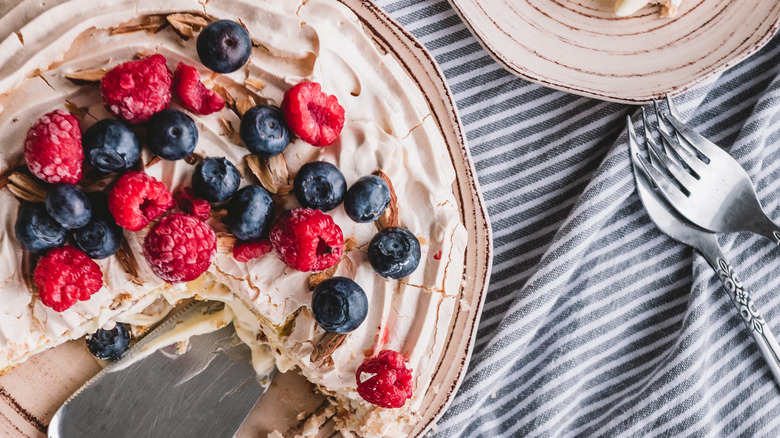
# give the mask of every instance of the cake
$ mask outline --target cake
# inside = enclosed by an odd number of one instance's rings
[[[0,251],[3,257],[0,323],[0,369],[7,370],[39,352],[120,322],[129,323],[137,334],[164,317],[176,303],[189,298],[224,301],[234,314],[237,331],[250,348],[268,344],[280,371],[298,369],[332,404],[338,429],[367,437],[400,434],[406,425],[415,423],[442,352],[461,285],[467,235],[452,187],[456,177],[444,140],[419,89],[396,60],[375,46],[353,13],[340,3],[325,0],[289,1],[174,0],[170,2],[63,0],[42,6],[25,0],[0,25],[9,35],[0,45],[0,130],[7,145],[0,154],[0,215]],[[187,282],[165,282],[143,252],[146,236],[161,219],[176,216],[175,207],[137,231],[124,230],[122,246],[115,255],[97,261],[104,285],[88,298],[58,312],[42,302],[35,290],[35,257],[22,249],[14,230],[22,200],[40,202],[47,188],[27,172],[23,144],[35,121],[57,109],[76,116],[82,133],[99,120],[116,118],[102,102],[100,82],[105,72],[121,64],[162,54],[171,72],[181,63],[196,67],[204,84],[226,101],[226,108],[204,116],[185,109],[175,96],[169,105],[192,116],[200,134],[194,153],[181,160],[168,161],[152,155],[141,134],[142,155],[133,169],[161,182],[174,194],[191,185],[193,169],[205,158],[225,157],[242,172],[241,186],[262,186],[274,199],[277,216],[300,207],[291,187],[295,174],[306,162],[323,161],[336,165],[350,186],[363,176],[375,174],[387,181],[393,192],[392,203],[377,222],[356,223],[348,216],[341,205],[326,213],[343,232],[343,254],[336,265],[322,272],[303,272],[290,267],[274,251],[242,263],[232,254],[238,240],[225,223],[226,205],[213,202],[208,224],[216,235],[217,255],[204,274]],[[334,144],[318,148],[297,137],[280,155],[265,159],[249,153],[238,133],[241,116],[257,104],[281,105],[288,90],[303,82],[317,83],[343,106],[346,120]],[[368,312],[364,322],[346,335],[328,333],[316,322],[311,308],[313,287],[330,277],[346,277],[361,286],[367,296]],[[254,44],[249,62],[233,73],[214,74],[199,61],[195,40],[205,25],[219,19],[235,20],[247,28]],[[365,400],[357,391],[358,368],[385,350],[401,354],[412,377],[412,395],[400,408],[383,408]],[[392,280],[379,275],[367,260],[367,247],[378,231],[397,224],[411,231],[420,243],[420,264],[409,276]],[[119,175],[85,171],[80,183],[85,191],[112,190]],[[12,16],[36,16],[24,28],[9,32]],[[60,30],[52,41],[49,37],[51,28]]]
[[[670,18],[675,17],[682,0],[617,0],[615,4],[615,14],[620,17],[632,15],[648,4],[661,6],[661,16],[663,17]]]

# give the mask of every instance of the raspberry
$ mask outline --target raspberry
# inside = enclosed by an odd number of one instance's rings
[[[27,165],[33,175],[48,183],[64,183],[75,184],[82,178],[82,163],[84,156],[81,141],[81,134],[78,120],[68,112],[61,110],[55,110],[42,116],[28,131],[24,143],[24,152]]]
[[[273,248],[269,239],[264,239],[256,242],[245,242],[236,244],[233,249],[233,255],[236,260],[240,262],[247,262],[250,260],[258,258],[270,252]]]
[[[162,55],[157,54],[137,61],[132,61],[121,64],[108,71],[101,81],[100,85],[104,106],[116,116],[134,124],[146,121],[154,114],[164,109],[169,104],[171,97],[172,75],[166,65],[166,58]]]
[[[269,236],[278,257],[289,266],[300,271],[311,271],[316,272],[324,270],[338,263],[342,255],[344,243],[342,231],[332,218],[318,210],[303,208],[299,208],[278,216],[272,225]]]
[[[177,67],[174,73],[174,91],[186,108],[198,114],[206,115],[220,110],[224,108],[225,103],[223,98],[213,90],[209,90],[200,80],[200,76],[196,68],[180,62]]]
[[[204,199],[197,198],[192,188],[186,187],[176,193],[175,198],[176,202],[180,210],[186,213],[194,216],[204,221],[208,220],[210,218],[211,206],[209,202]]]
[[[49,251],[44,257],[39,260],[34,272],[34,280],[38,290],[38,295],[42,303],[58,312],[66,310],[79,300],[83,301],[87,300],[103,286],[103,275],[98,265],[85,254],[74,247],[67,246],[60,248],[55,248]]]
[[[313,82],[303,82],[294,86],[285,93],[282,104],[282,108],[288,125],[295,135],[314,146],[326,146],[331,144],[337,139],[344,125],[345,115],[344,109],[338,102],[336,96],[328,95],[321,91],[320,83]]]
[[[141,171],[125,173],[117,182],[109,196],[109,209],[117,224],[130,231],[139,231],[174,205],[173,197],[164,184],[153,177]]]
[[[168,283],[186,282],[196,279],[208,269],[216,255],[216,235],[212,228],[202,221],[192,216],[178,213],[166,217],[159,221],[148,233],[143,243],[143,252],[153,272]]]
[[[399,408],[403,406],[406,400],[412,397],[412,370],[406,367],[406,358],[398,352],[391,350],[383,350],[375,358],[366,358],[356,372],[357,390],[360,396],[365,400],[371,403],[384,408]],[[374,375],[364,381],[360,381],[363,373]]]

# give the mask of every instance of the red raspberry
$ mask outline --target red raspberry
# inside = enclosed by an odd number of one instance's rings
[[[61,110],[54,110],[40,118],[28,131],[24,143],[24,152],[27,165],[33,175],[48,183],[76,183],[82,178],[82,163],[84,158],[81,140],[81,134],[78,120],[68,112]]]
[[[187,109],[199,114],[206,115],[223,109],[225,105],[224,99],[214,91],[209,89],[201,82],[199,73],[196,68],[180,62],[177,67],[174,73],[174,91]]]
[[[332,144],[338,137],[343,127],[345,119],[345,112],[343,107],[339,104],[336,96],[328,95],[321,91],[321,84],[314,82],[303,82],[294,86],[285,93],[281,107],[284,112],[288,126],[296,136],[315,146],[326,146]]]
[[[146,121],[154,114],[166,108],[171,99],[172,75],[166,65],[166,60],[163,55],[157,54],[140,60],[127,62],[119,65],[108,71],[101,81],[100,85],[104,106],[115,115],[124,119],[133,124]]]
[[[98,265],[84,253],[71,246],[66,246],[61,248],[55,248],[49,251],[44,257],[39,260],[34,272],[34,280],[38,290],[38,296],[43,304],[52,308],[57,312],[61,312],[69,308],[79,300],[86,301],[103,286],[103,275]]]
[[[196,197],[196,196],[192,188],[188,187],[185,187],[174,196],[177,204],[180,210],[188,214],[190,214],[204,221],[208,220],[210,217],[211,209],[211,205],[207,200]]]
[[[300,271],[309,272],[307,271],[318,272],[324,270],[338,263],[342,255],[344,243],[342,231],[329,215],[325,214],[318,210],[305,208],[299,208],[278,216],[272,225],[269,237],[278,257],[289,266]]]
[[[375,358],[366,358],[356,372],[357,390],[360,396],[365,400],[371,403],[384,408],[399,408],[403,406],[407,399],[411,398],[413,389],[412,380],[412,370],[406,367],[406,358],[401,354],[392,350],[383,350]],[[374,375],[364,381],[360,380],[363,373]]]
[[[174,205],[173,197],[164,184],[153,177],[141,171],[125,173],[117,182],[109,195],[109,209],[118,225],[130,231],[139,231]]]
[[[247,262],[250,260],[258,258],[270,252],[273,248],[269,239],[264,239],[256,242],[245,242],[236,244],[233,249],[233,255],[236,260],[240,262]]]
[[[216,255],[216,235],[212,228],[204,222],[192,216],[178,213],[163,218],[151,229],[145,238],[143,246],[143,252],[153,272],[168,283],[186,282],[196,279],[208,269]]]

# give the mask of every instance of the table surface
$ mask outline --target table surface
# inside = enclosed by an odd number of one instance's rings
[[[494,268],[475,351],[466,379],[450,409],[436,427],[436,437],[703,435],[726,436],[779,435],[780,394],[763,360],[713,272],[700,256],[662,235],[650,221],[635,193],[624,131],[626,115],[635,113],[636,107],[607,103],[554,91],[512,76],[491,59],[445,0],[380,0],[376,1],[433,53],[455,94],[492,221],[495,243]],[[780,37],[748,60],[676,99],[686,121],[735,156],[751,175],[768,214],[780,220]],[[719,236],[722,246],[775,333],[780,333],[780,250],[768,240],[745,234]]]

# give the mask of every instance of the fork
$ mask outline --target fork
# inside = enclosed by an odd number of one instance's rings
[[[650,179],[676,211],[696,225],[713,232],[729,232],[748,231],[764,236],[780,245],[780,227],[764,212],[749,176],[737,161],[725,151],[696,132],[682,122],[671,99],[667,94],[666,99],[670,113],[661,112],[656,101],[655,110],[657,125],[663,147],[659,147],[650,133],[646,114],[643,107],[642,114],[649,154],[655,159],[653,164],[644,157],[639,158]]]
[[[701,253],[717,274],[721,282],[758,346],[778,385],[780,386],[780,346],[751,298],[722,252],[714,233],[695,226],[676,213],[672,208],[655,190],[646,171],[647,165],[643,163],[648,160],[640,154],[639,144],[630,115],[626,117],[630,152],[638,194],[651,219],[660,230],[676,241],[692,247]],[[645,131],[645,138],[649,137]]]

